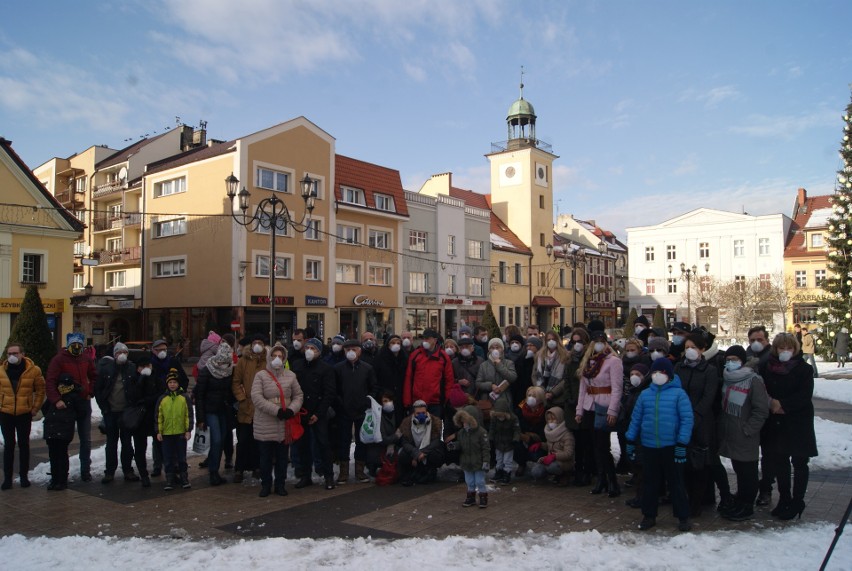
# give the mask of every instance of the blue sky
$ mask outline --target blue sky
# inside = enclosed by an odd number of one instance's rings
[[[558,154],[553,178],[558,211],[594,220],[625,238],[624,227],[656,223],[702,205],[757,214],[791,211],[797,186],[816,194],[832,192],[852,72],[852,3],[847,0],[794,1],[518,1],[380,0],[369,1],[203,0],[130,0],[122,2],[16,2],[4,8],[0,28],[0,131],[30,166],[101,143],[119,149],[145,134],[154,135],[175,124],[175,115],[190,125],[206,119],[210,137],[230,140],[303,114],[337,139],[337,152],[399,170],[406,189],[416,191],[431,174],[453,171],[456,186],[488,193],[490,143],[506,139],[505,113],[518,94],[519,69],[525,66],[525,98],[534,104],[538,116],[537,133]]]

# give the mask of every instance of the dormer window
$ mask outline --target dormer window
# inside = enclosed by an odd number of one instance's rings
[[[362,206],[366,206],[366,204],[363,190],[350,187],[341,186],[341,201],[345,203],[354,204]]]
[[[375,200],[376,209],[384,211],[395,212],[395,207],[394,200],[392,196],[376,193],[374,194]]]

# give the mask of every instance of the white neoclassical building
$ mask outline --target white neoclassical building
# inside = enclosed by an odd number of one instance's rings
[[[724,336],[729,332],[727,309],[721,306],[716,312],[704,306],[701,293],[708,283],[745,282],[758,279],[765,283],[777,283],[784,270],[784,249],[793,220],[782,214],[755,216],[707,208],[699,208],[655,225],[627,228],[630,306],[651,318],[658,303],[663,308],[667,324],[677,321],[699,323]],[[760,316],[769,330],[783,331],[783,315],[780,311]]]

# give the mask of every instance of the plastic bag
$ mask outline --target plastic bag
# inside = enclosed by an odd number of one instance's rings
[[[368,396],[370,403],[370,407],[365,412],[365,418],[361,425],[359,434],[361,442],[368,444],[378,444],[382,442],[381,427],[381,406],[372,396]]]
[[[197,453],[204,455],[208,454],[210,447],[210,428],[206,428],[202,430],[198,428],[195,433],[192,450]]]

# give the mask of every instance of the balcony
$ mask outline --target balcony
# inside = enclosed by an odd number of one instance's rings
[[[99,265],[118,264],[138,264],[141,260],[141,246],[135,246],[112,251],[108,250],[100,250],[97,255],[100,263]]]
[[[92,196],[95,201],[105,197],[121,192],[127,189],[127,185],[126,182],[118,181],[113,181],[97,186],[95,189]]]
[[[72,211],[74,206],[82,206],[84,203],[84,194],[71,190],[67,190],[55,193],[55,197],[63,206],[68,205],[72,205]]]
[[[119,216],[98,217],[93,219],[93,232],[102,232],[106,231],[119,230],[123,227],[124,221],[124,215],[117,215]]]
[[[125,213],[123,216],[123,223],[125,227],[135,227],[141,225],[142,217],[142,213]]]

